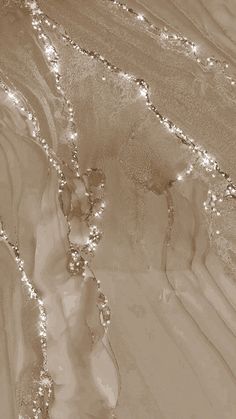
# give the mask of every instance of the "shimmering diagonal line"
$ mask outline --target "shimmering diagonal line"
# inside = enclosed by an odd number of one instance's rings
[[[55,77],[56,86],[62,97],[64,102],[68,108],[69,114],[69,122],[73,122],[73,133],[71,138],[73,149],[73,154],[72,163],[77,177],[81,180],[83,177],[79,171],[77,148],[75,141],[77,137],[77,129],[74,120],[74,113],[72,104],[66,96],[62,87],[61,82],[62,76],[59,69],[60,57],[58,52],[54,44],[50,40],[44,29],[43,23],[50,25],[50,22],[39,7],[36,0],[25,0],[25,6],[30,12],[31,21],[33,27],[36,31],[39,39],[42,43],[44,53]],[[78,250],[75,245],[70,240],[69,234],[71,230],[71,226],[67,216],[66,216],[68,227],[68,239],[70,246],[71,260],[69,264],[69,268],[76,263],[76,259],[78,255]],[[110,310],[107,299],[104,295],[105,301],[103,305],[102,305],[100,313],[106,315],[107,321],[102,320],[102,324],[106,330],[109,323]],[[90,233],[95,239],[99,234],[99,232],[95,225],[90,225],[89,223]],[[105,207],[105,203],[102,203],[100,209],[94,214],[98,218],[102,213]],[[94,276],[97,286],[99,294],[100,292],[100,284]],[[89,240],[90,245],[95,251],[96,245]],[[53,29],[57,28],[56,24],[52,22],[52,27]],[[87,175],[91,170],[92,169],[87,169]],[[88,265],[87,260],[84,264]],[[80,266],[77,267],[80,271]],[[71,273],[70,268],[69,271]]]
[[[212,176],[215,177],[215,173],[223,177],[226,181],[227,196],[235,196],[236,192],[236,187],[229,174],[222,169],[216,159],[212,156],[199,144],[192,138],[185,133],[181,128],[177,126],[167,117],[163,115],[159,109],[151,100],[151,94],[149,85],[145,80],[127,72],[126,72],[119,67],[113,64],[99,53],[82,47],[68,35],[67,31],[53,19],[52,19],[40,9],[35,0],[32,2],[27,2],[28,7],[30,7],[32,15],[33,14],[39,15],[41,20],[50,28],[57,32],[58,36],[68,45],[80,53],[103,64],[108,70],[129,81],[139,88],[141,96],[144,96],[146,107],[156,116],[159,121],[169,132],[192,152],[197,158],[198,164],[208,172],[212,172]]]
[[[56,171],[58,176],[59,182],[59,192],[61,191],[66,183],[65,177],[61,167],[60,162],[53,149],[50,147],[48,142],[42,137],[39,122],[35,112],[31,106],[27,102],[27,101],[19,91],[13,86],[10,87],[4,80],[7,77],[1,76],[0,79],[0,87],[6,94],[9,100],[14,106],[25,118],[29,124],[31,134],[33,141],[41,147],[48,158],[50,164]]]
[[[234,77],[227,73],[227,69],[229,68],[229,64],[214,57],[206,57],[201,56],[199,52],[200,46],[195,43],[179,33],[169,32],[166,27],[159,27],[156,25],[149,19],[126,4],[117,0],[103,0],[106,4],[107,2],[128,15],[132,19],[140,24],[145,30],[149,30],[150,32],[155,34],[163,47],[170,48],[178,52],[182,52],[187,56],[191,58],[199,65],[204,69],[210,71],[214,70],[220,72],[226,80],[228,82],[233,86],[236,86],[236,81]]]
[[[47,347],[47,316],[44,303],[38,292],[28,277],[24,269],[24,262],[20,255],[18,246],[10,241],[6,232],[0,218],[0,241],[2,241],[6,244],[14,259],[19,273],[20,273],[20,280],[30,299],[37,302],[38,310],[38,322],[39,338],[42,356],[42,364],[38,382],[38,391],[34,396],[32,412],[32,419],[38,419],[42,413],[42,408],[46,409],[47,417],[48,419],[48,411],[53,390],[53,382],[48,372]]]

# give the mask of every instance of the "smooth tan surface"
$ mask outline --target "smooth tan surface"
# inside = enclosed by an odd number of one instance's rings
[[[104,335],[98,319],[93,286],[69,275],[66,268],[68,246],[66,222],[58,202],[56,177],[41,149],[33,143],[26,122],[1,92],[0,101],[0,213],[12,241],[18,241],[27,272],[43,295],[48,313],[48,347],[49,369],[55,384],[55,399],[51,412],[51,419],[110,419],[113,411],[121,419],[236,419],[236,367],[235,200],[224,202],[217,226],[221,232],[217,242],[209,239],[209,221],[203,209],[203,203],[214,180],[203,170],[196,169],[186,180],[168,188],[168,184],[191,162],[192,155],[168,132],[164,129],[147,109],[138,89],[98,64],[65,46],[55,35],[51,35],[62,57],[63,85],[75,108],[80,135],[80,163],[83,171],[92,166],[102,168],[106,175],[106,209],[102,224],[104,234],[93,262],[93,269],[109,299],[112,315],[108,336]],[[229,85],[217,72],[205,72],[191,59],[170,49],[161,47],[159,41],[126,15],[105,0],[40,1],[41,8],[62,25],[80,45],[100,53],[115,64],[149,82],[153,101],[164,115],[169,117],[215,157],[236,183],[235,155],[236,107],[236,87]],[[0,11],[0,70],[24,95],[36,110],[43,134],[55,151],[63,158],[65,121],[61,101],[26,12],[14,3],[2,2]],[[31,367],[37,357],[34,309],[25,303],[14,264],[2,243],[0,249],[1,279],[0,311],[1,341],[1,418],[12,419],[17,417],[17,394],[29,394]],[[128,4],[160,26],[166,25],[195,41],[204,56],[215,56],[230,63],[230,73],[236,75],[236,35],[235,31],[236,3],[232,1],[194,1],[130,0]],[[174,218],[169,242],[168,208],[166,190],[172,195]],[[217,181],[213,186],[220,189]]]

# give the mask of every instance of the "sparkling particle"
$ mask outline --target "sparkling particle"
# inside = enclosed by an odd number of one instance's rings
[[[137,17],[138,20],[143,21],[144,21],[144,16],[142,14],[138,14]]]

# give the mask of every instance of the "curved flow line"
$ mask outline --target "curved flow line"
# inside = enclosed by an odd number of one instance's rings
[[[66,45],[70,46],[80,53],[103,64],[108,70],[129,81],[139,88],[140,95],[144,97],[146,106],[156,117],[159,121],[172,135],[192,152],[196,160],[200,167],[211,173],[212,177],[215,178],[216,174],[224,178],[226,182],[225,193],[217,199],[221,202],[223,198],[227,198],[236,197],[236,186],[233,182],[229,174],[222,169],[216,159],[208,153],[209,152],[205,149],[192,138],[185,133],[181,128],[176,125],[167,117],[161,114],[160,110],[158,108],[151,100],[151,94],[149,84],[143,79],[124,71],[120,68],[109,61],[99,53],[82,47],[70,37],[65,29],[41,10],[36,0],[26,0],[25,6],[29,9],[32,19],[32,24],[37,30],[43,23],[56,32]],[[181,178],[176,180],[183,180],[183,175]]]
[[[161,28],[156,25],[149,19],[142,14],[138,13],[134,9],[129,7],[124,3],[117,0],[102,0],[108,2],[115,6],[122,11],[130,15],[130,17],[137,21],[152,33],[158,36],[162,46],[164,47],[169,44],[171,48],[175,49],[179,52],[181,52],[179,48],[181,48],[183,53],[185,53],[188,57],[193,58],[196,63],[200,65],[202,69],[207,70],[215,69],[219,71],[226,79],[232,86],[236,86],[236,80],[230,75],[225,71],[229,68],[229,64],[214,57],[209,57],[205,58],[201,57],[198,53],[198,46],[192,41],[188,39],[182,35],[177,33],[169,32],[166,27]]]
[[[45,419],[49,418],[49,409],[53,394],[53,381],[48,371],[47,344],[47,316],[44,303],[39,293],[33,285],[29,278],[28,278],[24,269],[24,261],[21,259],[18,246],[10,241],[0,218],[0,241],[3,241],[7,246],[11,254],[15,261],[20,276],[20,280],[30,299],[37,302],[38,310],[38,328],[42,357],[42,364],[37,383],[37,392],[34,396],[34,400],[32,402],[32,419],[39,419],[43,413],[45,418]],[[19,412],[19,419],[24,417]]]
[[[32,137],[37,145],[38,144],[42,148],[48,158],[50,165],[56,170],[59,181],[59,188],[58,192],[60,197],[63,190],[67,182],[61,167],[61,162],[54,151],[47,142],[41,135],[40,126],[36,114],[23,95],[13,87],[10,88],[0,77],[0,87],[6,94],[11,103],[20,111],[29,123]],[[73,113],[73,108],[71,103],[65,96],[60,83],[61,77],[59,70],[59,56],[53,44],[51,44],[49,38],[43,33],[40,25],[33,20],[32,22],[33,26],[39,33],[39,37],[41,40],[50,66],[55,76],[56,86],[64,101],[65,106],[68,113],[68,122],[72,123],[70,127],[71,133],[69,139],[69,144],[72,149],[72,158],[71,162],[75,173],[75,177],[80,178],[77,151],[77,146],[74,141],[77,136],[77,130],[74,122]],[[105,332],[108,330],[108,326],[110,322],[110,310],[106,296],[101,292],[100,281],[99,282],[93,274],[93,278],[96,284],[100,301],[97,305],[99,309],[101,323]],[[68,217],[63,213],[67,222],[68,229],[67,236],[70,247],[71,253],[75,253],[74,249],[71,248],[72,244],[69,237],[71,229],[70,223]],[[93,247],[95,246],[98,235],[97,229],[96,231],[89,232],[94,236],[89,243]],[[96,213],[99,217],[104,208],[102,203],[102,209]],[[38,419],[38,410],[35,414],[34,419]],[[86,174],[88,176],[92,170],[89,168]],[[7,239],[6,233],[3,230],[2,235]],[[46,322],[45,325],[45,340],[47,336],[46,327]],[[12,244],[12,248],[16,248],[16,246]],[[35,297],[41,303],[42,300]],[[46,312],[45,314],[45,323],[46,321]],[[45,348],[45,357],[46,355],[46,346]],[[93,231],[95,226],[92,226]],[[41,310],[40,305],[38,310]],[[42,392],[41,387],[39,392]],[[37,396],[42,395],[38,393]]]

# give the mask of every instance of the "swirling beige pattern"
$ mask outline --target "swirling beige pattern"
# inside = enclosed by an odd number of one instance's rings
[[[126,418],[147,419],[234,419],[236,410],[235,395],[236,388],[235,323],[236,318],[235,259],[235,200],[227,197],[217,208],[221,215],[213,217],[204,210],[203,202],[208,202],[209,187],[216,194],[221,194],[225,185],[202,168],[195,169],[181,182],[172,182],[193,163],[191,153],[173,140],[170,132],[160,125],[146,107],[140,93],[129,82],[108,71],[101,63],[95,62],[67,47],[49,27],[50,38],[62,57],[61,68],[63,87],[74,108],[80,135],[79,163],[83,174],[90,167],[100,168],[106,174],[106,209],[102,223],[103,237],[91,265],[108,298],[112,311],[112,322],[108,333],[104,334],[96,304],[97,293],[95,281],[78,279],[67,271],[68,227],[58,197],[58,177],[44,152],[33,140],[28,123],[2,91],[0,98],[1,126],[0,136],[1,182],[0,213],[11,241],[18,243],[27,273],[43,297],[48,317],[48,368],[54,384],[54,401],[49,413],[52,419]],[[149,81],[153,102],[158,103],[163,114],[167,115],[214,155],[235,182],[235,95],[216,73],[204,71],[183,55],[160,46],[155,39],[106,5],[106,1],[42,1],[40,7],[65,28],[72,38],[86,48],[97,51],[124,70],[141,76]],[[3,73],[32,106],[39,120],[42,136],[65,163],[70,155],[64,140],[66,125],[63,103],[37,37],[32,28],[30,16],[21,2],[3,2],[0,14],[0,66]],[[37,330],[34,308],[29,307],[17,280],[16,265],[1,242],[1,359],[2,369],[1,392],[1,416],[8,419],[18,417],[18,403],[29,403],[32,372],[38,361],[35,357]],[[165,22],[173,30],[183,33],[199,44],[207,56],[216,55],[226,59],[234,73],[235,33],[231,23],[234,10],[234,3],[170,2],[147,0],[143,1],[129,0],[129,6],[151,18],[154,23]],[[217,229],[220,233],[216,239],[214,233]]]

